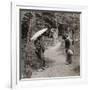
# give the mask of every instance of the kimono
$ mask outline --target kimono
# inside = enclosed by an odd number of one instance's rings
[[[35,43],[34,43],[36,48],[35,51],[35,52],[37,56],[41,62],[43,67],[44,66],[45,66],[44,53],[45,50],[43,42],[40,38],[39,40],[35,41]]]
[[[70,47],[70,40],[69,39],[65,39],[65,44],[66,54],[67,52]]]

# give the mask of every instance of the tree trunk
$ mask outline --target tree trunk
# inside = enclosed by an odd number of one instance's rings
[[[33,16],[32,19],[30,19],[29,23],[30,21],[29,26],[29,27],[27,35],[27,46],[29,44],[30,40],[30,39],[32,36],[33,32],[32,32],[34,28],[36,20],[35,16],[35,12],[31,12]]]

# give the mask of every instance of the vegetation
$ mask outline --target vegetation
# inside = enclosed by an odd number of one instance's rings
[[[21,54],[20,52],[21,63],[25,64],[26,62],[26,65],[29,61],[30,66],[34,69],[40,68],[40,60],[38,60],[36,56],[34,50],[35,52],[35,48],[34,45],[32,41],[30,41],[30,39],[35,33],[41,29],[42,29],[46,27],[48,28],[47,32],[44,34],[45,38],[45,40],[46,48],[51,45],[53,45],[53,38],[51,30],[53,28],[57,30],[58,30],[58,37],[63,35],[64,34],[69,34],[74,41],[74,49],[72,45],[72,48],[74,50],[74,55],[79,55],[80,53],[80,13],[70,12],[61,12],[47,11],[43,11],[27,10],[21,9],[20,12],[20,30],[21,34],[20,41],[21,45],[20,46],[20,50]],[[24,68],[25,71],[25,68],[21,65],[21,69],[22,68]],[[22,70],[24,69],[21,70],[21,72],[23,72]]]

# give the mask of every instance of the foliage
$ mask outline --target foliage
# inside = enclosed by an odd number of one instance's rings
[[[44,37],[45,43],[45,48],[46,48],[51,45],[53,45],[53,40],[54,42],[52,35],[51,29],[53,28],[58,30],[58,35],[60,36],[67,33],[68,34],[70,34],[73,40],[74,40],[78,39],[79,40],[75,42],[74,49],[75,54],[79,55],[80,53],[80,15],[79,13],[69,12],[61,12],[47,11],[43,11],[29,10],[25,10],[23,9],[19,12],[21,13],[20,24],[20,28],[21,36],[20,34],[21,38],[20,36],[21,46],[19,46],[24,48],[21,48],[21,52],[23,49],[23,52],[21,56],[21,59],[24,53],[27,54],[24,57],[24,61],[29,61],[31,66],[31,67],[36,68],[40,68],[40,61],[35,54],[34,49],[35,49],[34,45],[32,41],[30,41],[30,39],[35,33],[41,29],[45,28],[46,27],[48,28],[47,32],[44,34],[45,38]]]

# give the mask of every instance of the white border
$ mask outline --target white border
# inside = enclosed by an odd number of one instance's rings
[[[86,22],[87,18],[87,7],[85,6],[81,6],[65,5],[55,5],[49,4],[45,5],[44,3],[42,4],[37,5],[37,3],[26,3],[20,2],[20,3],[15,2],[11,5],[12,7],[12,11],[11,9],[12,16],[12,20],[11,24],[12,23],[11,27],[12,31],[11,33],[12,37],[11,44],[12,44],[11,51],[12,55],[11,56],[12,62],[11,79],[11,87],[14,88],[29,87],[42,86],[55,85],[55,83],[62,84],[60,85],[71,84],[82,83],[87,82],[87,61],[86,56],[87,58],[86,51],[87,50],[86,43],[87,43],[86,40],[87,21]],[[81,76],[77,78],[73,78],[71,77],[69,78],[67,77],[56,78],[52,80],[52,78],[50,79],[45,79],[41,78],[44,80],[38,79],[40,80],[31,79],[30,81],[26,80],[27,81],[19,80],[19,9],[21,8],[26,9],[30,9],[45,10],[62,11],[66,11],[81,12],[80,29],[80,42],[81,40],[80,45],[81,43],[80,48],[81,46],[80,50],[81,54],[80,60],[81,62],[80,61],[81,67],[81,74],[80,74]]]

